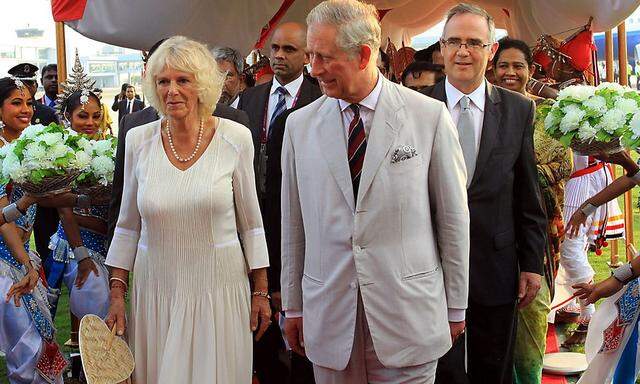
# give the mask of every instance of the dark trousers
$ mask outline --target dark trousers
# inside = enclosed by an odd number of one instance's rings
[[[465,340],[461,337],[456,342],[450,351],[439,360],[436,375],[436,384],[513,384],[513,356],[516,328],[516,303],[497,306],[484,306],[469,299],[466,320]],[[467,370],[465,374],[465,341],[467,359],[466,364]]]
[[[259,341],[254,341],[254,350],[253,354],[254,370],[258,378],[260,384],[288,384],[289,372],[289,368],[284,361],[287,357],[284,344],[278,323],[272,316],[272,323]]]
[[[36,247],[36,251],[38,252],[43,263],[49,256],[50,251],[48,247],[49,245],[51,236],[56,232],[59,220],[57,209],[38,206],[33,230]]]

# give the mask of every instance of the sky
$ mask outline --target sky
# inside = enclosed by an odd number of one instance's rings
[[[2,11],[0,14],[0,44],[11,42],[16,39],[15,29],[30,27],[45,30],[44,37],[47,45],[55,48],[55,24],[52,17],[50,4],[50,0],[0,0]],[[72,55],[75,48],[78,48],[80,56],[86,56],[95,53],[103,44],[84,37],[69,27],[65,27],[65,36],[68,56]]]

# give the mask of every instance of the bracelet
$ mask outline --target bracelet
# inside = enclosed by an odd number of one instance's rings
[[[25,215],[18,208],[15,202],[6,206],[2,208],[2,214],[6,223],[10,223],[15,221]]]
[[[111,289],[112,283],[114,281],[119,282],[123,284],[125,289],[125,294],[128,290],[128,283],[124,280],[120,278],[116,277],[111,277],[109,280],[109,285]]]
[[[617,268],[612,272],[612,276],[621,283],[625,285],[634,279],[634,273],[630,262]]]
[[[76,206],[81,209],[89,209],[91,205],[91,199],[89,195],[82,194],[78,194],[76,198]]]
[[[83,246],[80,246],[73,249],[73,253],[74,257],[78,263],[88,258],[90,258],[89,252],[87,248]]]
[[[252,291],[252,296],[263,297],[267,299],[271,299],[271,296],[267,293],[269,292],[263,291],[254,291],[253,293]]]
[[[598,207],[588,202],[584,205],[584,206],[580,208],[580,210],[585,216],[589,216],[594,213],[597,209]]]

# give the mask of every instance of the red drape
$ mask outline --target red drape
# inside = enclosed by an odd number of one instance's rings
[[[52,0],[51,4],[54,21],[58,22],[62,22],[78,20],[82,19],[85,9],[88,0]]]
[[[283,0],[281,5],[277,12],[273,16],[266,25],[262,28],[259,39],[257,41],[254,46],[255,49],[259,49],[263,48],[266,41],[274,28],[285,14],[289,8],[295,0]]]

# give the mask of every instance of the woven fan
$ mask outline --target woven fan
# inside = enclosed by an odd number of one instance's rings
[[[93,315],[86,315],[81,319],[79,334],[79,347],[81,355],[82,363],[86,378],[88,384],[117,384],[128,380],[132,373],[135,365],[133,356],[125,341],[119,337],[115,337],[115,327],[110,331],[104,321],[97,316]]]

